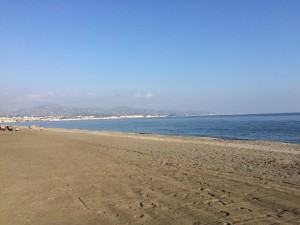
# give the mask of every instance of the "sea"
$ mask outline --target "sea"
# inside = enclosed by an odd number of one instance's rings
[[[300,144],[300,113],[285,113],[283,114],[268,114],[212,116],[182,117],[148,118],[108,119],[86,120],[62,121],[36,121],[35,126],[44,126],[44,129],[51,128],[80,129],[78,130],[106,131],[125,132],[145,134],[154,134],[167,135],[184,136],[207,137],[218,138],[223,139],[242,140],[269,141],[292,143]],[[24,126],[33,125],[31,123],[26,122],[17,124]]]

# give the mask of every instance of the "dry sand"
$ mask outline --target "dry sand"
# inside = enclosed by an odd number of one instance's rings
[[[24,129],[19,132],[0,132],[0,224],[6,225],[15,224],[53,225],[60,224],[72,225],[117,224],[185,224],[195,225],[202,224],[300,224],[300,145],[266,142],[232,141],[204,138],[162,136],[156,135],[141,135],[137,134],[50,129],[43,131],[29,131]]]

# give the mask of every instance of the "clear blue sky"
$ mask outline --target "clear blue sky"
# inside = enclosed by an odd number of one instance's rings
[[[300,1],[296,0],[207,1],[191,0],[158,0],[144,1],[140,0],[74,1],[69,0],[29,1],[0,0],[0,81],[1,85],[0,104],[0,111],[50,103],[72,106],[97,106],[102,107],[129,106],[154,109],[201,110],[224,113],[300,112]]]

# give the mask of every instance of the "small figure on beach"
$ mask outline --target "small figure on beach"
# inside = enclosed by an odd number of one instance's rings
[[[6,126],[6,130],[11,131],[13,131],[13,127],[11,126]]]
[[[43,129],[43,125],[41,125],[40,130],[41,131],[43,131],[44,127]]]

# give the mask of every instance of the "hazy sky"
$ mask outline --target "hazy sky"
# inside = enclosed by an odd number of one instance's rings
[[[300,112],[300,0],[282,0],[254,0],[248,1],[236,0],[203,1],[197,0],[133,0],[81,1],[69,0],[29,1],[0,0],[0,110],[4,110],[53,103],[69,106],[95,106],[104,107],[129,106],[152,109],[201,110],[224,113]]]

